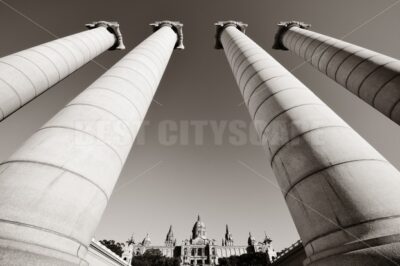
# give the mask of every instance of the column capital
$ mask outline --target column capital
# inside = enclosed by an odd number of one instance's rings
[[[177,35],[178,36],[177,41],[175,45],[175,49],[179,49],[182,50],[184,49],[183,38],[183,24],[178,21],[172,21],[166,20],[162,21],[157,21],[155,22],[150,24],[150,27],[151,25],[154,33],[162,27],[166,26],[171,28]]]
[[[298,27],[303,29],[307,29],[311,27],[311,24],[307,24],[303,22],[297,21],[284,21],[286,22],[281,22],[277,24],[278,26],[278,30],[275,36],[275,40],[272,48],[278,50],[288,50],[283,44],[282,40],[284,35],[290,28],[294,27]]]
[[[120,31],[119,24],[118,22],[98,21],[90,23],[89,23],[85,25],[87,28],[91,29],[99,27],[105,27],[110,33],[114,34],[116,38],[116,42],[115,43],[110,49],[111,50],[124,50],[125,48],[124,44],[123,43],[123,39],[122,35]]]
[[[248,25],[242,22],[238,21],[234,21],[230,20],[231,21],[220,21],[214,24],[216,27],[216,32],[215,39],[216,37],[215,49],[222,49],[223,47],[220,38],[222,33],[224,29],[230,26],[236,27],[239,30],[244,33],[245,33],[246,29]]]

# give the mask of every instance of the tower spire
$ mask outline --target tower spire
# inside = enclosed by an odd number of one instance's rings
[[[129,238],[127,242],[128,246],[131,244],[135,244],[134,236],[133,232],[130,239]]]
[[[253,246],[256,242],[256,239],[253,237],[251,232],[249,232],[248,243],[249,246]]]
[[[174,246],[176,242],[176,238],[175,240],[172,228],[172,225],[170,225],[166,238],[165,242],[166,246]]]
[[[228,224],[226,224],[225,242],[225,245],[229,246],[233,246],[234,242],[233,237],[230,231],[229,230]]]

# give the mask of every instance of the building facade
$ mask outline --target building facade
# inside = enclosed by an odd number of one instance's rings
[[[163,255],[170,258],[179,258],[182,265],[218,265],[218,259],[233,256],[239,256],[243,254],[250,253],[261,252],[266,254],[271,262],[278,256],[271,245],[272,240],[266,235],[263,241],[259,243],[250,232],[249,235],[247,245],[235,245],[232,233],[226,224],[226,231],[220,245],[216,243],[216,239],[208,239],[205,224],[201,219],[199,215],[193,227],[190,238],[183,241],[181,245],[177,245],[177,241],[173,233],[172,226],[170,227],[166,237],[165,244],[161,246],[155,246],[151,245],[151,240],[148,233],[142,241],[137,243],[131,238],[125,248],[122,258],[129,266],[133,257],[143,255],[148,250],[156,249],[160,250]]]
[[[93,238],[89,246],[85,259],[87,266],[127,266],[131,264],[129,264],[111,250],[109,249],[104,245],[100,242],[94,239]]]
[[[275,260],[272,265],[275,266],[303,266],[303,262],[305,261],[307,257],[301,240],[299,240],[293,244],[289,247],[284,249],[277,253],[277,256]]]

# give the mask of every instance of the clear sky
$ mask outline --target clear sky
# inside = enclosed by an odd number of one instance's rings
[[[262,240],[265,231],[272,239],[277,250],[287,247],[299,238],[261,146],[256,143],[253,131],[246,108],[241,103],[241,97],[223,52],[214,50],[214,21],[230,19],[240,20],[249,24],[247,34],[290,70],[303,62],[288,52],[271,50],[277,21],[286,20],[301,20],[313,25],[312,30],[351,42],[400,59],[399,42],[400,4],[387,9],[395,0],[296,0],[264,1],[208,0],[196,1],[190,0],[96,1],[14,0],[9,2],[14,10],[0,2],[0,16],[2,37],[0,52],[2,56],[55,39],[54,35],[62,37],[85,30],[84,24],[97,20],[115,20],[120,23],[127,51],[107,51],[95,60],[107,69],[152,32],[147,24],[157,20],[169,19],[183,21],[186,50],[174,53],[151,107],[146,117],[146,124],[128,159],[96,234],[97,239],[127,240],[133,232],[136,240],[141,240],[148,232],[154,244],[162,244],[171,223],[179,243],[189,237],[195,218],[200,214],[208,229],[208,236],[219,241],[224,236],[225,224],[229,224],[237,245],[245,244],[250,230],[257,239]],[[400,130],[398,126],[308,65],[304,65],[292,72],[300,79],[399,169]],[[97,64],[89,63],[0,124],[0,159],[4,160],[37,129],[105,71]],[[179,125],[178,132],[161,133],[166,125]],[[231,128],[237,123],[244,126],[241,134]],[[244,137],[244,141],[236,143],[238,135]],[[193,128],[202,126],[203,135]],[[174,136],[178,136],[178,143],[173,143]]]

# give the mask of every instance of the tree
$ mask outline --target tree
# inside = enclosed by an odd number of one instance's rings
[[[240,256],[232,256],[227,258],[223,258],[219,259],[219,265],[224,266],[250,266],[248,265],[255,266],[259,266],[272,265],[269,261],[268,256],[264,253],[252,253],[250,254],[244,254]]]
[[[144,254],[143,255],[143,256],[151,258],[152,257],[163,257],[161,250],[157,249],[150,249],[146,250]]]
[[[178,266],[181,264],[180,263],[179,259],[175,258],[168,258],[162,255],[162,252],[158,249],[147,249],[143,255],[133,257],[131,266],[155,266],[153,265],[162,266]]]
[[[124,244],[122,243],[117,242],[113,240],[104,240],[106,239],[102,240],[101,239],[100,243],[112,251],[112,252],[121,257],[122,256]]]

